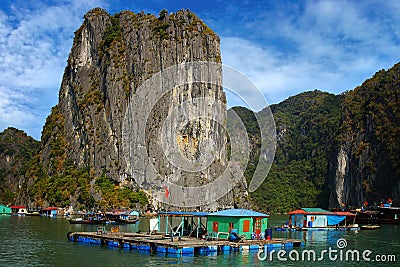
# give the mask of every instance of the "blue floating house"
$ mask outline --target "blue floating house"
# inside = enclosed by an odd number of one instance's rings
[[[0,215],[11,215],[12,213],[12,209],[9,207],[4,205],[0,205]]]
[[[231,231],[235,232],[237,236],[247,239],[261,238],[268,227],[268,220],[269,214],[265,214],[245,209],[229,209],[207,214],[207,229],[208,235],[214,238],[226,238],[230,235]]]
[[[56,207],[46,207],[48,208],[43,208],[41,211],[42,216],[53,217],[57,217],[58,213],[58,212],[60,208]]]
[[[329,211],[319,208],[303,208],[289,212],[289,227],[297,228],[306,230],[321,229],[334,229],[338,227],[343,227],[354,228],[350,225],[343,225],[343,222],[347,222],[347,218],[353,218],[353,224],[354,222],[355,215],[351,213],[347,212],[333,212]]]

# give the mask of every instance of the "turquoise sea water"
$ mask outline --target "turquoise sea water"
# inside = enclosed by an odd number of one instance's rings
[[[139,251],[114,248],[96,245],[87,245],[68,241],[66,235],[70,231],[95,231],[97,226],[87,225],[70,225],[66,219],[57,219],[38,217],[20,217],[0,216],[0,266],[177,266],[314,266],[400,266],[400,225],[384,225],[377,231],[319,231],[297,232],[273,232],[273,237],[284,237],[300,239],[305,243],[303,247],[281,252],[281,258],[288,261],[282,261],[278,259],[276,250],[272,255],[272,261],[261,261],[255,252],[231,252],[226,254],[200,255],[180,257],[173,257],[165,255],[144,253]],[[127,225],[121,226],[120,231],[130,232],[147,231],[148,227],[148,219],[141,217],[141,223],[137,225]],[[270,227],[281,224],[286,220],[286,216],[271,216],[269,223]],[[316,261],[308,260],[308,252],[303,255],[306,259],[302,260],[302,252],[313,250],[316,254]],[[352,255],[348,254],[348,262],[345,254],[358,249],[360,257],[359,261],[352,260]],[[361,254],[367,250],[372,252],[365,257],[371,262],[364,261]],[[338,249],[337,242],[339,238],[347,245]],[[292,260],[299,254],[299,261]],[[386,262],[376,261],[379,259],[386,259]],[[331,259],[328,253],[331,249]],[[335,254],[337,258],[333,261]]]

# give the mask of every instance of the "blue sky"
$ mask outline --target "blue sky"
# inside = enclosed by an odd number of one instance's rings
[[[381,69],[388,69],[400,60],[400,1],[262,1],[174,0],[146,1],[62,0],[27,1],[23,0],[1,0],[0,8],[0,132],[9,126],[18,127],[39,141],[42,127],[51,109],[58,101],[58,93],[67,59],[72,43],[74,31],[79,28],[87,11],[95,7],[102,7],[112,14],[128,9],[133,11],[157,14],[163,9],[174,12],[183,8],[192,10],[221,37],[222,61],[246,75],[257,84],[270,104],[276,103],[301,92],[317,89],[337,94],[352,89]]]

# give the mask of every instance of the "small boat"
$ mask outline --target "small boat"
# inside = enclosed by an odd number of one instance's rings
[[[362,230],[376,230],[380,228],[380,227],[379,225],[375,225],[367,224],[369,225],[364,225],[360,227]]]

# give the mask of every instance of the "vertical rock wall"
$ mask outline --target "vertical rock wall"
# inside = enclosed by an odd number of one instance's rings
[[[343,102],[343,113],[341,129],[341,133],[338,139],[338,153],[333,163],[334,174],[331,186],[332,190],[330,205],[334,207],[344,204],[351,206],[361,206],[366,200],[371,204],[377,204],[390,198],[396,203],[400,203],[400,157],[398,152],[400,148],[399,140],[400,132],[400,65],[397,64],[387,71],[382,70],[378,72],[371,78],[365,81],[362,85],[347,93]]]
[[[128,11],[123,11],[112,16],[103,10],[98,8],[86,13],[82,26],[75,33],[75,38],[62,81],[57,109],[62,117],[63,128],[48,129],[51,133],[42,138],[43,146],[41,158],[50,175],[56,171],[51,164],[51,142],[61,138],[65,140],[65,152],[64,159],[72,161],[76,166],[89,168],[94,177],[104,174],[122,185],[134,184],[133,178],[126,170],[126,163],[123,154],[122,133],[124,116],[131,96],[137,94],[139,86],[155,73],[180,63],[200,61],[221,63],[219,37],[213,32],[195,15],[186,9],[170,15],[167,11],[161,11],[159,17],[142,13],[138,14]],[[152,156],[164,175],[173,176],[180,183],[186,185],[198,185],[210,180],[222,169],[226,167],[226,147],[227,139],[222,125],[216,125],[211,121],[204,123],[193,121],[179,129],[176,140],[184,157],[195,160],[200,154],[199,141],[209,138],[214,140],[221,151],[211,169],[200,175],[182,172],[178,174],[165,163],[158,143],[153,140],[157,135],[152,135],[152,131],[156,132],[156,126],[148,125],[148,156]],[[200,96],[210,97],[216,100],[225,102],[225,96],[221,86],[187,85],[173,90],[158,102],[156,112],[152,114],[154,123],[162,121],[172,107]],[[212,114],[218,117],[218,121],[226,121],[226,110]],[[222,205],[233,206],[232,196],[227,196]],[[246,194],[245,185],[241,186],[238,195]],[[217,73],[222,82],[222,73]],[[153,98],[150,93],[144,98]]]

